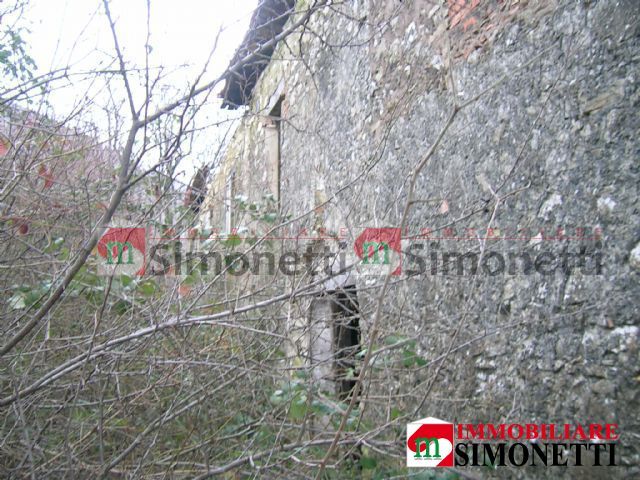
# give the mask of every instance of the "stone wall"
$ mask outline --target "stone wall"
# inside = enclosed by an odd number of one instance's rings
[[[365,227],[398,227],[424,250],[404,251],[403,269],[416,270],[418,253],[428,266],[425,273],[394,278],[385,298],[379,345],[393,344],[393,338],[415,339],[419,362],[399,362],[381,355],[367,380],[369,394],[382,399],[364,406],[371,422],[382,425],[399,412],[411,419],[433,416],[456,422],[619,423],[621,434],[620,470],[602,469],[584,472],[592,477],[637,475],[640,454],[638,447],[638,312],[640,256],[640,213],[638,209],[638,114],[639,5],[633,1],[572,2],[352,1],[314,15],[306,33],[281,42],[256,87],[251,105],[236,133],[214,186],[234,167],[246,196],[272,190],[264,143],[266,117],[275,99],[283,95],[280,179],[280,207],[293,221],[287,229],[343,233],[349,246]],[[475,275],[458,275],[454,260],[447,275],[430,271],[433,252],[476,253],[482,263],[491,252],[557,259],[555,271],[494,272],[493,265]],[[382,277],[355,276],[361,308],[362,342],[367,343]],[[561,265],[565,254],[579,254],[582,247],[589,257],[584,267]],[[406,220],[402,222],[413,172],[423,160]],[[569,473],[548,469],[535,475],[561,476]],[[221,204],[211,197],[206,206],[215,213]],[[300,302],[296,310],[302,320],[309,306]],[[514,473],[497,470],[493,475],[508,477]],[[500,239],[482,240],[487,233]]]

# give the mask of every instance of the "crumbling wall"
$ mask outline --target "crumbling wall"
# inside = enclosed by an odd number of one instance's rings
[[[256,86],[251,112],[262,112],[279,85],[284,81],[281,200],[283,211],[299,218],[294,227],[348,232],[349,246],[364,227],[400,227],[413,171],[424,158],[405,226],[410,235],[422,235],[424,261],[434,252],[548,254],[556,260],[585,248],[592,263],[599,253],[602,267],[563,268],[559,259],[554,273],[456,275],[453,263],[448,274],[427,272],[393,282],[383,303],[382,340],[394,335],[417,339],[416,350],[423,362],[373,369],[368,393],[390,398],[389,408],[368,407],[368,415],[383,424],[391,407],[412,419],[433,416],[456,422],[617,423],[622,434],[621,467],[614,475],[638,475],[638,321],[640,250],[638,194],[638,4],[632,1],[610,2],[388,2],[359,0],[324,11],[311,19],[309,32],[279,45],[271,64]],[[364,340],[366,345],[381,278],[358,278]],[[535,476],[574,474],[547,468]],[[592,477],[613,475],[610,468],[587,472]],[[415,268],[416,258],[405,255],[404,269]],[[511,476],[514,472],[483,470],[484,475]],[[488,231],[501,240],[481,240]],[[533,470],[522,470],[517,475],[531,475]],[[258,125],[259,115],[248,122]]]

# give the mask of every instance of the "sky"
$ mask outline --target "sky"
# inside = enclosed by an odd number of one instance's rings
[[[169,67],[177,67],[185,64],[202,65],[213,45],[219,27],[225,28],[216,57],[220,63],[217,67],[225,67],[245,33],[251,13],[257,2],[253,0],[151,0],[150,22],[152,53],[155,61]],[[46,70],[70,64],[91,64],[96,52],[113,52],[113,42],[106,20],[101,0],[31,0],[24,14],[30,25],[29,45],[32,55],[41,68]],[[111,0],[110,4],[125,57],[134,62],[143,64],[147,29],[147,15],[146,0]]]
[[[149,59],[152,73],[161,71],[165,77],[159,82],[167,100],[185,92],[202,69],[213,48],[218,31],[222,30],[217,43],[217,48],[202,80],[214,78],[224,71],[246,32],[252,12],[258,0],[150,0],[149,32]],[[60,68],[69,68],[71,72],[80,73],[109,67],[113,69],[114,44],[101,0],[29,0],[21,20],[31,32],[27,36],[28,50],[38,66],[38,73],[45,73]],[[85,105],[89,121],[103,129],[107,128],[105,109],[109,95],[124,99],[122,86],[119,79],[112,79],[108,85],[92,76],[74,75],[52,91],[48,99],[56,117],[65,117],[79,105]],[[147,36],[147,0],[109,0],[123,54],[129,68],[144,67]],[[193,155],[186,162],[187,171],[203,162],[217,142],[196,138]],[[217,109],[217,102],[213,102],[202,110],[200,126],[218,121],[229,113]],[[207,132],[206,138],[215,138],[226,133],[228,125],[215,132]],[[136,103],[141,103],[144,90],[134,88]],[[219,85],[214,93],[218,93],[223,85]]]

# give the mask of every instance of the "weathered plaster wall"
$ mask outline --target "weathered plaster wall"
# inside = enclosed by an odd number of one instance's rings
[[[588,234],[601,229],[602,275],[588,275],[576,270],[546,275],[455,276],[423,275],[393,284],[384,304],[383,332],[418,337],[419,351],[430,364],[422,368],[373,370],[373,391],[380,396],[406,394],[392,406],[411,416],[433,382],[428,399],[414,417],[432,416],[464,422],[618,422],[622,435],[621,462],[627,466],[614,476],[639,474],[638,319],[640,248],[638,108],[639,10],[637,2],[483,2],[389,2],[360,0],[314,16],[309,26],[315,31],[281,44],[256,88],[250,112],[237,132],[225,164],[235,163],[247,186],[262,168],[262,113],[284,81],[281,198],[283,211],[296,217],[329,199],[329,204],[296,222],[295,227],[321,225],[335,232],[346,226],[353,238],[364,227],[399,227],[412,172],[437,139],[456,103],[463,106],[418,177],[407,226],[434,230],[496,227],[505,231],[587,227]],[[540,241],[503,240],[489,247],[502,251],[537,253],[575,251],[581,242],[565,240]],[[376,279],[358,279],[363,314],[362,327],[366,341],[376,289],[366,290]],[[480,252],[480,241],[427,241],[428,251],[454,249]],[[382,423],[389,411],[371,404],[368,411]],[[612,476],[610,468],[589,472],[589,476]],[[544,470],[535,475],[565,475],[562,471]]]

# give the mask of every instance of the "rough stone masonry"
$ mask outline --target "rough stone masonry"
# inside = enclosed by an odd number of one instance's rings
[[[480,470],[482,476],[629,478],[640,475],[638,313],[640,258],[638,69],[640,3],[633,1],[391,1],[357,0],[337,4],[314,15],[304,31],[280,43],[253,91],[247,111],[212,182],[204,210],[210,224],[225,222],[221,197],[232,171],[235,193],[257,201],[264,191],[277,194],[281,213],[297,219],[289,229],[345,233],[348,246],[364,227],[401,227],[409,240],[423,244],[403,258],[404,269],[415,269],[418,256],[428,263],[432,252],[533,255],[548,253],[549,262],[582,248],[601,254],[601,271],[559,267],[544,274],[458,274],[455,255],[446,273],[425,271],[393,281],[384,299],[379,347],[391,335],[417,339],[416,351],[424,361],[402,370],[377,362],[367,378],[367,394],[378,399],[393,398],[392,405],[371,401],[365,413],[374,424],[389,422],[391,410],[419,418],[433,416],[454,422],[617,423],[621,434],[619,467],[568,471],[548,469]],[[361,313],[362,344],[366,346],[382,278],[355,277]],[[279,144],[274,155],[271,119],[278,104]],[[296,302],[301,325],[309,314],[309,304]],[[426,159],[416,178],[413,197],[407,196],[414,171]],[[405,222],[401,225],[406,202],[411,202]],[[450,126],[446,119],[460,107]],[[298,2],[298,11],[310,2]]]

